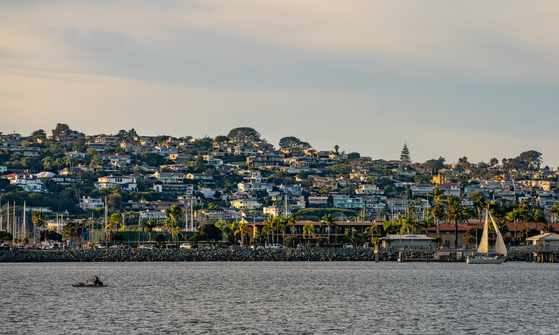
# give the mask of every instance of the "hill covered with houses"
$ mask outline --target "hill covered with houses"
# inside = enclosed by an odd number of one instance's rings
[[[226,135],[202,138],[140,135],[133,129],[112,134],[87,135],[58,123],[49,136],[44,130],[38,130],[26,137],[16,133],[0,135],[0,194],[3,222],[1,230],[7,230],[8,207],[42,212],[51,226],[58,229],[69,220],[99,220],[107,226],[109,217],[122,216],[116,226],[122,231],[139,227],[149,219],[162,226],[172,218],[173,225],[184,231],[195,231],[201,226],[224,222],[243,221],[257,226],[274,217],[293,217],[302,222],[313,222],[318,227],[330,213],[336,222],[362,222],[361,235],[365,233],[366,226],[376,221],[380,232],[403,231],[403,218],[413,221],[412,232],[426,230],[440,236],[441,221],[446,221],[443,214],[434,214],[436,205],[445,199],[458,198],[471,219],[477,219],[485,202],[494,204],[491,210],[505,225],[510,224],[513,210],[524,214],[515,221],[534,221],[537,215],[545,217],[547,230],[552,230],[559,205],[558,173],[549,167],[542,167],[542,154],[536,151],[521,152],[519,156],[474,163],[463,157],[455,164],[447,164],[443,156],[423,162],[413,162],[408,147],[404,143],[399,160],[386,160],[335,147],[328,150],[314,149],[311,144],[292,136],[282,138],[277,146],[264,140],[259,132],[249,127],[234,128]],[[171,208],[181,208],[180,214],[171,217]],[[523,226],[512,234],[513,239],[523,229],[529,231],[530,227]],[[32,225],[28,214],[26,225]]]

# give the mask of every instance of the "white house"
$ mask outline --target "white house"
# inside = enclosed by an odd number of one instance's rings
[[[165,195],[192,195],[193,193],[193,185],[189,184],[155,184],[153,187],[154,190]]]
[[[208,199],[212,199],[214,197],[215,191],[214,192],[211,188],[203,187],[199,189],[198,188],[198,192],[201,192],[207,200]]]
[[[361,197],[350,197],[349,195],[339,194],[334,194],[336,195],[332,195],[333,205],[334,208],[351,209],[355,209],[362,208],[364,203],[363,198]]]
[[[262,204],[256,200],[242,199],[238,199],[236,200],[232,200],[231,202],[231,206],[238,209],[246,208],[250,210],[255,209],[262,207]]]
[[[173,183],[182,183],[185,178],[185,174],[184,173],[176,172],[165,172],[157,171],[152,175],[149,177],[155,178],[166,184]]]
[[[460,185],[455,183],[445,183],[438,185],[439,189],[445,191],[445,193],[444,194],[448,196],[455,196],[460,197],[461,194]]]
[[[27,192],[36,192],[38,193],[47,191],[43,182],[43,179],[35,175],[19,174],[14,174],[13,178],[9,178],[11,184],[23,188]]]
[[[100,177],[94,184],[97,189],[110,188],[117,185],[124,190],[129,191],[137,191],[137,182],[135,177],[120,176],[116,176],[110,175],[111,176]]]
[[[203,158],[209,166],[210,165],[221,165],[223,164],[223,160],[216,158],[212,155],[204,155]]]
[[[361,184],[363,185],[359,185],[359,188],[355,190],[356,194],[374,194],[376,193],[378,189],[376,185],[372,184]]]
[[[7,167],[5,166],[0,165],[0,174],[3,174],[7,172]]]
[[[301,195],[303,191],[303,187],[299,184],[293,185],[285,185],[281,184],[279,187],[279,189],[288,194],[297,195]]]
[[[240,182],[242,183],[238,183],[238,190],[242,192],[247,193],[251,191],[264,191],[269,193],[273,190],[273,186],[272,184],[262,183],[254,183]]]
[[[267,207],[263,207],[263,213],[264,215],[268,215],[272,217],[281,216],[290,216],[291,212],[289,207],[285,208],[285,206],[281,206],[274,204],[274,205]]]
[[[101,208],[105,205],[103,200],[101,199],[92,198],[88,196],[87,199],[84,195],[80,200],[79,207],[83,209],[84,210],[88,209]]]
[[[109,161],[112,163],[130,164],[131,160],[130,156],[128,155],[107,154],[106,154],[100,154],[99,156],[101,160],[105,162]]]
[[[74,151],[70,152],[66,152],[65,155],[71,157],[75,159],[81,158],[85,158],[89,156],[90,155],[86,153],[76,152],[78,151]]]

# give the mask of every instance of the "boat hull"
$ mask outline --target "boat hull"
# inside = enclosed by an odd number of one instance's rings
[[[107,287],[107,285],[81,285],[73,284],[72,287]]]
[[[507,259],[503,258],[473,258],[471,259],[467,259],[467,263],[470,264],[502,264]]]

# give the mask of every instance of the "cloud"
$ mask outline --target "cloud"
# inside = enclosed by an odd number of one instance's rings
[[[234,126],[253,126],[274,144],[284,135],[294,135],[320,148],[336,145],[376,157],[396,158],[406,141],[418,161],[445,155],[449,162],[463,155],[480,160],[502,155],[515,156],[523,148],[552,152],[558,103],[559,7],[555,2],[453,1],[438,2],[416,1],[323,1],[190,1],[142,1],[12,2],[0,4],[0,104],[5,130],[27,132],[61,121],[85,132],[111,132],[133,127],[146,134],[205,135],[225,134]],[[558,164],[559,160],[550,156],[549,161]]]

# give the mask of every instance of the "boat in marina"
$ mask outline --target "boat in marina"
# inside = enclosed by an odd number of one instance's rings
[[[480,244],[477,250],[478,254],[473,256],[469,256],[466,260],[468,264],[502,264],[506,259],[507,253],[507,249],[501,234],[495,221],[487,211],[484,226],[484,228]],[[489,234],[488,230],[489,226],[488,221],[488,217],[490,217],[497,236],[495,246],[495,256],[489,256]]]

